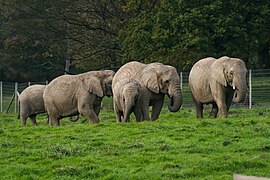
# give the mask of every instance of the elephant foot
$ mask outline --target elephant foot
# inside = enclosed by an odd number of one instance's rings
[[[49,125],[54,126],[59,126],[60,125],[60,121],[56,118],[51,118],[49,121]]]
[[[227,118],[228,116],[228,112],[224,112],[222,113],[221,111],[220,116],[220,118]]]
[[[201,118],[203,118],[203,111],[201,110],[197,110],[196,115],[196,117],[200,119]]]
[[[98,119],[96,120],[90,120],[89,123],[92,124],[96,124],[100,123],[100,120]]]
[[[37,122],[36,121],[32,121],[32,125],[35,126],[37,126]]]
[[[227,118],[229,116],[227,115],[221,115],[220,118]]]
[[[217,116],[217,112],[211,112],[210,114],[210,118],[216,118]]]

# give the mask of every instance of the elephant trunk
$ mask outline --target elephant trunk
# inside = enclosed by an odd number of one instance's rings
[[[73,120],[73,117],[71,117],[68,119],[72,122],[74,122],[78,121],[79,117],[79,115],[77,115]]]
[[[233,84],[233,88],[235,89],[233,100],[236,103],[240,103],[244,101],[246,96],[247,91],[247,87],[245,75],[242,75],[241,78],[234,78]]]
[[[240,103],[244,101],[246,97],[247,90],[236,90],[234,94],[233,101],[236,103]]]
[[[128,122],[129,121],[129,117],[131,113],[133,105],[132,107],[132,103],[128,103],[126,100],[125,104],[125,108],[124,113],[123,122]]]
[[[168,93],[169,93],[170,100],[168,105],[168,109],[172,112],[178,112],[182,105],[182,92],[180,88],[180,85],[175,85],[170,88],[169,89]]]

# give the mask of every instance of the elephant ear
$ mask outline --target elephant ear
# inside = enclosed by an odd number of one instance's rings
[[[85,78],[82,81],[84,88],[88,91],[100,97],[103,97],[104,95],[101,82],[99,77],[93,76]]]
[[[159,93],[159,89],[158,80],[157,74],[154,70],[150,70],[144,73],[143,71],[142,76],[142,78],[141,78],[143,82],[144,85],[153,92],[155,93]]]
[[[221,85],[226,87],[227,86],[227,82],[225,72],[224,61],[228,60],[227,59],[227,57],[223,57],[221,58],[216,60],[211,66],[211,70],[210,71],[212,80],[213,79],[214,79],[221,84]]]

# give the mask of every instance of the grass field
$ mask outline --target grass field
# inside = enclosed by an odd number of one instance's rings
[[[89,125],[86,119],[82,118],[77,122],[73,123],[63,118],[60,127],[50,127],[45,124],[46,120],[44,116],[39,116],[39,126],[33,128],[29,120],[26,127],[22,127],[15,114],[0,114],[0,179],[195,179],[228,179],[232,179],[233,174],[240,174],[270,177],[270,110],[262,109],[249,110],[245,109],[232,109],[228,119],[212,119],[208,118],[200,119],[195,119],[195,110],[186,108],[177,113],[170,113],[164,110],[157,121],[136,123],[133,116],[131,123],[115,124],[115,116],[112,111],[102,111],[100,116],[102,123],[95,125]]]

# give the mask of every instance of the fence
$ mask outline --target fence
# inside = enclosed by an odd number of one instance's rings
[[[233,107],[239,107],[252,108],[256,107],[269,108],[270,106],[270,69],[265,70],[249,70],[247,77],[249,92],[247,95],[246,99],[243,103],[237,104],[233,104]],[[25,88],[31,85],[36,84],[46,84],[49,82],[36,82],[20,83],[16,83],[0,82],[0,112],[7,113],[13,113],[17,112],[18,108],[16,103],[18,99],[15,92],[17,91],[21,93]],[[182,88],[183,96],[183,107],[187,108],[195,106],[193,104],[191,95],[188,84],[188,78],[189,72],[180,72],[180,80],[181,80],[180,84]],[[103,101],[103,106],[106,108],[112,108],[112,99],[110,99]]]
[[[270,69],[263,69],[259,70],[249,70],[246,77],[248,86],[248,93],[244,102],[242,103],[234,104],[233,102],[232,107],[237,107],[254,108],[259,107],[266,108],[270,107]],[[188,78],[189,72],[184,72],[179,74],[181,75],[182,74],[182,78],[183,87],[182,85],[183,97],[183,107],[189,107],[194,106],[192,100],[191,95],[188,84]]]

